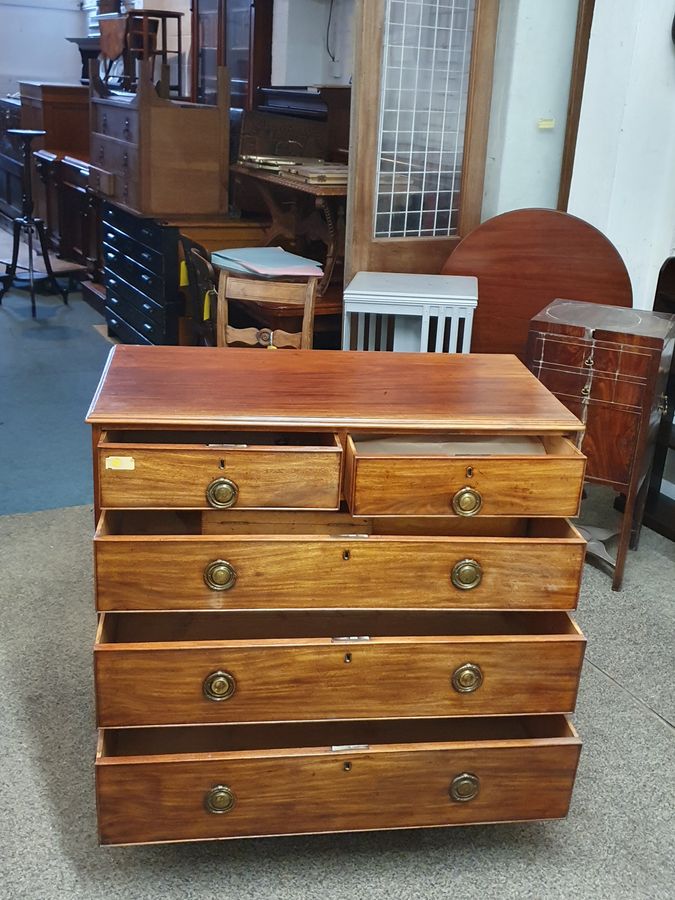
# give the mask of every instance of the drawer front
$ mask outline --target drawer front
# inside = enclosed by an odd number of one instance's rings
[[[161,305],[152,298],[138,291],[121,278],[108,272],[104,276],[108,298],[114,296],[125,305],[131,305],[146,316],[153,319],[165,329],[172,324],[169,320],[174,318],[172,304]]]
[[[145,336],[154,344],[162,344],[167,343],[165,330],[156,320],[141,312],[134,306],[125,301],[119,294],[108,289],[107,293],[106,304],[113,312],[122,316],[136,331]]]
[[[110,331],[124,343],[132,344],[149,345],[152,343],[146,336],[142,335],[129,325],[117,312],[106,305],[105,310],[106,322]]]
[[[118,107],[93,103],[93,133],[112,138],[126,143],[139,145],[139,117],[136,109]]]
[[[486,822],[560,818],[567,814],[580,751],[578,739],[545,739],[508,742],[381,746],[347,752],[301,750],[180,756],[168,761],[160,757],[124,757],[98,763],[96,773],[100,839],[103,844],[197,840],[266,835],[472,824]],[[451,794],[463,783],[477,794],[468,801],[457,801]],[[234,805],[221,814],[208,811],[214,795]]]
[[[112,226],[106,225],[103,229],[103,240],[110,246],[130,257],[144,268],[161,276],[164,272],[164,259],[162,255],[147,247]]]
[[[352,515],[455,515],[453,504],[461,503],[462,495],[470,494],[471,510],[465,515],[500,516],[575,516],[578,512],[583,482],[585,457],[568,441],[559,437],[556,441],[563,453],[528,457],[484,456],[468,457],[360,456],[349,438],[347,448],[346,496]]]
[[[599,373],[593,370],[566,370],[543,366],[536,369],[537,378],[554,394],[576,397],[582,400],[590,400],[630,406],[639,408],[643,402],[645,387],[644,381],[624,377],[614,377]]]
[[[127,179],[138,180],[138,155],[136,147],[128,143],[103,136],[99,134],[91,134],[91,160],[94,165],[115,173]]]
[[[95,542],[98,610],[276,609],[361,607],[449,609],[572,609],[576,606],[585,550],[584,542],[568,524],[559,538],[440,538],[371,536],[367,538],[257,535],[211,536],[99,536]]]
[[[551,364],[594,371],[599,373],[642,378],[647,378],[651,357],[648,350],[617,343],[602,341],[573,339],[568,336],[550,333],[532,332],[529,339],[529,357],[532,361],[531,365],[535,374],[539,377],[538,367],[542,364]]]
[[[510,635],[485,638],[377,639],[361,644],[335,643],[317,638],[283,644],[272,641],[250,645],[198,647],[168,643],[148,650],[146,645],[98,644],[95,656],[98,722],[99,727],[334,719],[492,715],[570,712],[574,709],[584,646],[578,634],[534,638]],[[481,685],[468,693],[453,687],[453,678],[461,678],[467,666],[480,668]],[[208,699],[209,679],[218,677],[221,672],[233,693],[228,699]]]
[[[109,445],[99,449],[99,476],[101,503],[102,507],[210,508],[207,491],[225,478],[235,498],[231,505],[240,508],[290,508],[335,509],[339,506],[340,490],[341,452],[339,448],[248,449],[236,450],[204,447],[178,448],[159,448]],[[125,461],[120,468],[116,461],[120,456]]]
[[[148,294],[156,298],[163,298],[165,291],[165,286],[163,278],[139,265],[122,251],[104,242],[103,247],[103,255],[105,270],[113,275],[121,277],[142,293]]]
[[[113,205],[104,204],[102,214],[104,225],[109,224],[162,255],[163,252],[163,228],[151,220],[133,215]]]

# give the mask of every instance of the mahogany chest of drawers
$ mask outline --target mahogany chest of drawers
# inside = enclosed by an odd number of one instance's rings
[[[583,425],[513,357],[244,350],[119,346],[114,348],[91,408],[97,525],[94,545],[98,623],[94,654],[99,737],[96,770],[100,840],[104,845],[557,818],[567,814],[581,745],[567,715],[574,710],[585,642],[574,621],[585,543],[566,518],[577,513],[586,463],[574,442]]]

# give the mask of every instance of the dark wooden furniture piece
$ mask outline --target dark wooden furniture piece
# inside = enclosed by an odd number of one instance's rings
[[[111,844],[464,824],[563,817],[567,814],[581,741],[565,717],[575,706],[585,641],[568,611],[576,607],[585,543],[564,516],[577,514],[585,461],[568,436],[583,427],[516,359],[502,356],[241,350],[115,347],[89,413],[95,460],[97,634],[95,649],[98,743],[96,771],[100,841]]]
[[[632,307],[632,292],[629,275],[618,252],[606,237],[594,227],[580,219],[559,211],[542,209],[522,209],[500,215],[482,223],[459,243],[442,268],[442,274],[478,276],[479,298],[473,325],[472,348],[474,352],[514,353],[524,359],[530,319],[557,297],[571,297],[588,302],[623,307]]]
[[[312,350],[313,341],[315,306],[318,278],[309,278],[305,284],[248,279],[233,276],[222,270],[218,279],[216,322],[217,347],[240,346]],[[229,307],[230,300],[246,306],[252,302],[258,307],[273,307],[281,303],[302,313],[301,332],[289,332],[281,329],[259,328],[242,328],[230,324]]]
[[[152,219],[135,216],[114,204],[102,203],[102,240],[106,297],[105,315],[109,333],[127,343],[150,344],[178,344],[178,322],[182,309],[182,300],[179,290],[178,226],[163,225]]]
[[[264,202],[271,219],[265,238],[265,245],[319,241],[325,246],[324,273],[318,288],[319,297],[327,291],[333,277],[336,265],[344,262],[345,242],[345,206],[348,187],[340,185],[309,184],[301,180],[236,164],[230,168],[233,177],[239,181],[245,180],[254,185]]]
[[[616,558],[612,588],[620,590],[628,547],[637,548],[657,433],[667,409],[666,384],[671,367],[675,342],[675,316],[659,313],[556,299],[531,321],[527,350],[528,364],[534,374],[587,426],[581,449],[587,457],[586,479],[591,482],[608,485],[626,496],[624,515]]]
[[[180,236],[197,243],[205,252],[215,248],[253,246],[259,242],[262,231],[260,224],[219,216],[183,216],[163,218],[153,218],[138,216],[115,204],[103,202],[101,214],[102,234],[103,281],[106,287],[106,318],[110,332],[125,343],[158,344],[193,343],[197,332],[201,334],[204,330],[203,323],[188,321],[184,331],[181,327],[184,305],[180,281],[180,260],[185,258],[180,247]],[[187,312],[190,319],[193,304],[189,302]],[[184,292],[190,297],[188,283]]]
[[[133,213],[147,217],[161,217],[195,215],[205,216],[226,212],[228,205],[229,126],[227,74],[220,69],[218,106],[211,107],[161,98],[150,81],[148,65],[146,60],[141,66],[143,73],[135,95],[111,95],[94,74],[90,85],[91,105],[90,185],[96,193]]]
[[[190,333],[190,339],[182,342],[192,345],[209,346],[216,346],[215,319],[217,292],[217,277],[209,260],[209,253],[203,246],[185,235],[181,234],[179,239],[186,270],[188,283],[185,287],[186,305],[185,311]]]
[[[0,213],[11,219],[21,214],[21,206],[23,175],[23,161],[19,142],[7,132],[21,127],[21,104],[19,98],[0,97]]]
[[[216,75],[219,66],[227,66],[230,76],[231,105],[235,109],[253,109],[256,88],[271,83],[271,59],[273,0],[192,0],[192,70],[193,100],[202,103],[215,103]]]
[[[20,86],[22,127],[28,129],[45,130],[44,140],[35,144],[36,149],[44,147],[61,156],[67,155],[88,157],[89,149],[89,92],[85,86],[74,84],[55,84],[30,81],[21,81]]]

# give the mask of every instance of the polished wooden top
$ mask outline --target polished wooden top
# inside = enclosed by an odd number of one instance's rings
[[[410,354],[378,352],[313,351],[203,348],[199,347],[149,347],[120,345],[113,347],[86,421],[111,426],[135,425],[220,427],[261,426],[330,429],[428,430],[528,432],[533,433],[582,431],[583,425],[513,356],[491,355]]]

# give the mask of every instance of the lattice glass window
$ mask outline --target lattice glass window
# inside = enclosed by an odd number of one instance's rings
[[[449,236],[457,233],[467,99],[475,5],[475,0],[387,0],[383,51],[374,233],[377,238],[425,236]]]

